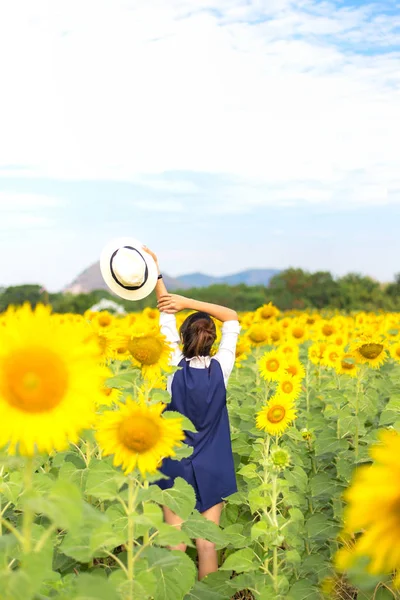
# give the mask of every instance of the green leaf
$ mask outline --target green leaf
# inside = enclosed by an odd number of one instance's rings
[[[197,431],[194,425],[193,424],[187,417],[176,411],[167,411],[163,413],[163,417],[167,419],[173,418],[180,418],[182,421],[182,430],[190,432],[197,433]]]
[[[0,580],[1,600],[32,600],[36,590],[31,588],[31,581],[28,575],[22,570],[11,570],[0,572]]]
[[[114,499],[117,497],[119,490],[126,481],[126,479],[122,473],[105,462],[102,461],[91,462],[86,484],[86,494],[102,500],[109,500]]]
[[[336,432],[330,431],[320,433],[316,438],[315,445],[315,456],[322,456],[331,453],[337,454],[339,452],[348,449],[348,444],[347,440],[343,439],[337,439]]]
[[[227,596],[221,594],[217,591],[212,590],[207,584],[202,581],[197,581],[193,589],[186,595],[184,600],[226,600]]]
[[[234,553],[229,556],[228,557],[220,568],[222,570],[239,572],[237,573],[254,571],[258,568],[258,564],[255,561],[255,555],[253,551],[249,548],[245,548]]]
[[[16,506],[18,506],[18,500],[23,490],[24,485],[23,482],[23,477],[21,472],[12,472],[7,480],[2,479],[0,483],[0,493],[10,502]]]
[[[335,538],[340,528],[334,523],[328,519],[325,515],[321,514],[315,514],[307,520],[306,525],[308,536],[312,539],[331,539]]]
[[[328,557],[326,557],[322,554],[312,554],[305,557],[300,567],[300,574],[304,576],[311,575],[317,575],[319,581],[321,581],[324,577],[328,576],[332,569]]]
[[[124,509],[121,504],[112,504],[105,512],[106,516],[112,525],[113,532],[118,538],[126,540],[128,539],[128,520],[127,515]]]
[[[103,557],[107,555],[105,550],[111,550],[126,541],[123,536],[118,536],[116,532],[114,531],[107,515],[96,510],[90,506],[86,504],[84,514],[84,521],[82,526],[79,530],[73,531],[68,531],[61,544],[60,549],[64,554],[73,558],[79,562],[86,563],[95,557]]]
[[[188,534],[190,538],[195,539],[199,538],[207,540],[216,544],[217,548],[224,548],[229,542],[224,533],[218,525],[202,516],[198,511],[195,511],[182,525],[182,530]]]
[[[303,468],[299,466],[295,466],[292,470],[285,472],[284,477],[291,487],[295,489],[298,492],[306,492],[308,484],[308,478],[306,473]]]
[[[175,479],[174,486],[166,490],[161,490],[158,486],[154,485],[151,486],[151,499],[160,504],[168,507],[176,514],[183,519],[186,520],[194,509],[196,502],[195,493],[193,487],[181,478],[179,477]]]
[[[244,525],[241,523],[237,523],[224,527],[223,532],[226,539],[229,543],[229,545],[237,549],[243,548],[249,546],[250,540],[248,533],[246,534],[244,530]]]
[[[297,567],[299,565],[300,565],[302,559],[300,553],[296,550],[293,549],[291,550],[286,551],[285,555],[285,559],[286,563],[290,564]]]
[[[232,588],[230,585],[230,581],[227,574],[220,570],[216,572],[211,573],[202,579],[202,583],[205,583],[209,589],[221,595],[225,598],[230,598],[232,595]]]
[[[254,479],[259,477],[258,473],[257,472],[257,465],[253,463],[249,463],[241,468],[238,472],[238,474],[242,475],[245,479]]]
[[[140,558],[135,563],[135,573],[132,591],[130,581],[127,581],[125,573],[120,569],[116,570],[110,575],[109,579],[113,584],[123,598],[129,598],[131,592],[134,599],[147,600],[153,597],[156,591],[157,585],[156,577],[149,565],[147,560]]]
[[[58,472],[58,479],[71,482],[76,484],[83,492],[86,486],[87,477],[89,472],[88,468],[77,468],[75,464],[67,460],[60,468]]]
[[[270,525],[265,521],[257,521],[251,528],[251,541],[257,540],[258,539],[268,534],[270,529]]]
[[[183,552],[166,550],[154,547],[148,547],[144,553],[146,558],[151,566],[157,582],[157,588],[154,596],[154,600],[183,600],[184,596],[189,592],[195,583],[196,573],[196,569],[194,564],[190,558]]]
[[[171,525],[165,523],[158,526],[158,534],[155,539],[154,543],[159,546],[175,546],[179,544],[183,543],[189,546],[194,546],[190,538],[184,530],[177,529],[177,528]]]
[[[320,600],[320,594],[311,581],[304,579],[297,582],[290,588],[287,598],[287,600]]]
[[[76,485],[62,480],[58,480],[53,483],[49,492],[44,496],[40,496],[35,489],[32,494],[28,495],[21,500],[24,509],[29,508],[37,513],[47,516],[54,524],[63,529],[69,529],[79,527],[83,518],[83,502],[80,490]]]
[[[310,483],[311,493],[313,497],[326,496],[333,497],[337,492],[341,492],[343,488],[339,488],[335,481],[329,474],[324,472],[320,472],[315,475],[311,478]]]
[[[95,575],[85,573],[81,573],[77,579],[77,589],[76,596],[74,596],[74,600],[120,600],[120,597],[111,581]]]
[[[263,492],[260,489],[260,487],[254,487],[248,491],[248,496],[247,498],[251,513],[253,513],[260,509],[267,508],[271,505],[270,495],[265,496]]]

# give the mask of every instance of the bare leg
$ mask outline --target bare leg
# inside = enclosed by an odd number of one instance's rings
[[[177,528],[177,529],[181,529],[182,522],[184,521],[167,507],[163,505],[163,510],[165,522]],[[187,547],[186,544],[182,543],[176,546],[169,547],[170,550],[179,550],[185,552]]]
[[[199,580],[209,574],[218,570],[218,555],[215,546],[212,542],[202,539],[196,539],[196,545],[198,553],[199,571],[198,576]],[[223,501],[202,513],[203,516],[208,519],[219,525],[223,505]]]

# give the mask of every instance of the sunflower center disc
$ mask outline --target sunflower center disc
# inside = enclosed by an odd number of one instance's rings
[[[124,420],[121,424],[118,431],[120,440],[125,446],[134,452],[143,453],[154,447],[160,436],[160,431],[158,426],[153,420],[143,416],[132,416]]]
[[[263,328],[258,328],[258,327],[250,330],[249,336],[252,341],[256,343],[261,342],[266,340],[267,336]]]
[[[294,329],[293,327],[292,333],[295,338],[299,339],[304,336],[304,331],[303,329],[299,327],[295,327]]]
[[[377,358],[382,352],[383,350],[383,346],[382,344],[372,343],[368,343],[370,344],[365,344],[360,347],[359,351],[362,356],[367,359],[373,359]]]
[[[154,337],[150,336],[142,336],[144,337],[134,338],[128,342],[128,349],[131,355],[143,365],[152,365],[157,363],[162,353],[163,347],[162,343]]]
[[[284,407],[279,405],[274,405],[276,406],[271,407],[269,411],[268,410],[267,419],[272,423],[278,423],[283,420],[284,417],[286,412]]]
[[[111,324],[112,320],[111,316],[106,314],[107,315],[100,315],[98,319],[98,325],[101,327],[107,327]]]
[[[322,331],[325,336],[329,336],[333,334],[334,330],[334,328],[330,325],[324,325]]]
[[[282,388],[285,393],[291,393],[293,390],[293,385],[291,382],[287,381],[286,381],[282,384]]]
[[[272,359],[268,361],[267,362],[266,367],[268,371],[272,372],[276,372],[279,368],[279,363],[276,359]]]
[[[22,411],[30,413],[40,413],[52,410],[60,403],[64,396],[68,386],[68,373],[65,365],[61,358],[49,350],[38,347],[33,347],[17,351],[8,356],[4,364],[5,398],[10,405]]]
[[[296,366],[294,365],[290,365],[290,366],[286,368],[286,372],[292,375],[292,376],[296,376],[298,371]]]

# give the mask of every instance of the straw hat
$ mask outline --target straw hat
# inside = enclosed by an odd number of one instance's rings
[[[125,299],[130,300],[139,300],[144,298],[150,294],[154,289],[156,285],[158,276],[158,269],[154,260],[143,248],[143,244],[135,238],[123,237],[112,241],[106,245],[101,254],[100,263],[101,272],[105,282],[112,292]]]

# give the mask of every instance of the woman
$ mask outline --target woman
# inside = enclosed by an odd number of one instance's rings
[[[194,300],[175,294],[168,294],[160,274],[156,290],[160,316],[160,328],[172,348],[170,364],[181,368],[168,378],[167,388],[172,398],[167,410],[175,410],[188,417],[195,426],[197,433],[187,432],[186,443],[194,448],[192,455],[180,461],[165,459],[160,471],[170,478],[156,483],[163,489],[172,487],[175,477],[182,477],[193,486],[196,496],[196,508],[207,519],[219,524],[224,499],[237,491],[226,400],[226,386],[234,365],[237,339],[240,329],[237,313],[226,307]],[[215,545],[208,541],[196,539],[199,567],[199,579],[219,569]],[[222,337],[217,353],[211,358],[211,348],[216,338],[215,326],[211,316],[223,322]],[[182,520],[167,507],[163,507],[165,522],[180,528]],[[185,309],[199,311],[186,318],[178,333],[174,314]],[[172,549],[186,551],[186,546],[181,544]],[[157,257],[146,248],[157,263]],[[181,341],[183,345],[183,351],[179,350]]]

